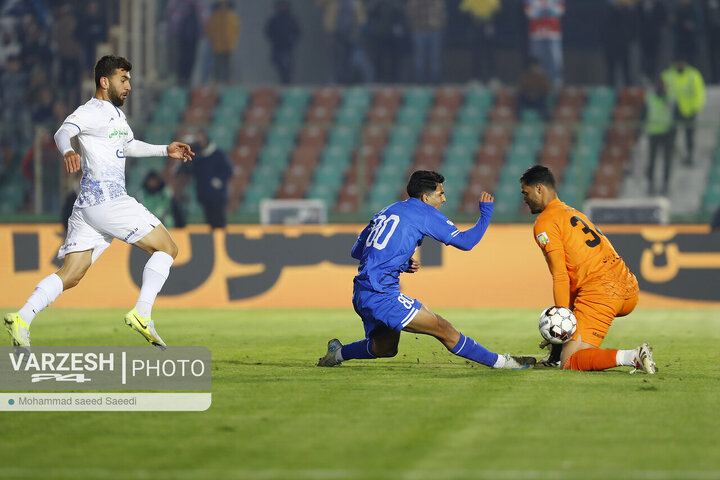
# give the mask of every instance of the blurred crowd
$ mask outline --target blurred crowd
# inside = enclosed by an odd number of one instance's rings
[[[572,47],[603,52],[605,77],[597,80],[610,86],[653,85],[672,60],[681,60],[701,72],[708,83],[720,83],[720,0],[587,0],[603,13],[582,26],[567,10],[579,7],[581,0],[454,0],[275,0],[266,18],[243,18],[243,0],[159,0],[158,17],[167,56],[170,80],[182,86],[211,82],[225,85],[238,82],[238,47],[243,41],[243,22],[260,23],[276,78],[267,78],[267,83],[291,84],[296,81],[298,47],[309,38],[308,4],[323,30],[330,54],[329,69],[320,83],[348,84],[437,84],[447,81],[446,70],[458,48],[468,53],[467,82],[497,83],[500,52],[508,50],[501,37],[521,37],[526,67],[516,78],[519,109],[535,109],[546,119],[546,96],[565,83],[566,30],[595,32],[596,42],[573,42]],[[19,170],[27,181],[32,183],[35,127],[44,125],[51,134],[70,111],[85,100],[80,97],[82,79],[92,79],[97,44],[108,41],[109,27],[118,20],[117,6],[97,0],[0,0],[0,186]],[[41,137],[40,147],[50,159],[55,153],[51,135]],[[241,68],[252,68],[252,59],[245,59]]]

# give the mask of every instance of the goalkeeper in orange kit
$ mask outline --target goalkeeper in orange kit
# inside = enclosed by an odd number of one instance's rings
[[[525,171],[520,180],[523,198],[533,214],[539,214],[534,225],[535,240],[543,252],[553,279],[553,293],[555,306],[570,308],[576,317],[578,326],[573,338],[563,345],[554,348],[562,347],[560,361],[563,368],[583,371],[602,370],[618,366],[631,366],[650,374],[655,374],[656,368],[649,345],[645,343],[632,350],[599,349],[614,318],[629,314],[637,306],[639,289],[637,279],[614,249],[610,242],[584,214],[560,201],[557,195],[554,176],[547,167],[536,165]]]

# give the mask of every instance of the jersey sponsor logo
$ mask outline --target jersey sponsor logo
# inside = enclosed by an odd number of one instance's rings
[[[541,234],[537,235],[538,242],[542,245],[544,246],[548,244],[550,240],[546,233],[547,232],[542,232]]]
[[[447,221],[446,219],[446,222],[448,225],[455,226],[453,222],[452,221],[448,219]]]
[[[123,150],[117,148],[116,153],[117,158],[125,158],[124,152],[124,148]]]
[[[122,127],[114,127],[110,129],[109,128],[108,138],[110,139],[115,138],[119,138],[128,137],[129,133],[129,132],[128,128],[124,127],[120,126]]]

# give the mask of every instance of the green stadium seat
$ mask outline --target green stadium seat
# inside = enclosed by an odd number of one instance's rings
[[[366,107],[360,107],[349,105],[351,106],[344,106],[338,109],[336,113],[335,122],[338,125],[356,126],[357,127],[361,126],[364,123]]]
[[[332,166],[335,168],[343,168],[350,164],[352,151],[346,148],[338,146],[327,146],[322,153],[322,164]]]
[[[595,106],[589,106],[582,111],[581,118],[582,123],[600,127],[604,127],[609,123],[611,111],[603,107]]]
[[[344,107],[350,107],[354,109],[358,109],[364,112],[370,104],[372,96],[370,90],[364,87],[354,87],[345,91],[343,98],[342,105]]]
[[[404,105],[413,107],[425,111],[433,102],[434,92],[432,89],[425,87],[413,87],[406,90],[404,97]]]
[[[417,127],[421,127],[425,125],[427,109],[425,108],[411,105],[407,105],[399,109],[396,114],[396,123],[403,125],[408,125]]]
[[[383,164],[388,163],[397,165],[408,166],[410,165],[412,157],[412,150],[407,149],[402,147],[394,146],[390,146],[385,148],[383,152]]]
[[[234,126],[239,127],[242,122],[244,108],[237,108],[227,105],[222,104],[214,110],[212,118],[214,123],[221,123]]]
[[[313,199],[319,199],[323,200],[327,207],[330,208],[335,204],[337,196],[338,188],[330,185],[320,184],[315,183],[306,193],[306,198]]]
[[[412,149],[416,146],[420,133],[420,129],[414,126],[406,125],[397,125],[391,131],[388,145],[391,146]]]
[[[344,169],[333,165],[322,165],[314,170],[313,185],[323,185],[332,186],[336,188],[340,186],[344,177]]]
[[[475,148],[470,148],[463,145],[451,145],[444,151],[444,165],[471,165],[474,161],[474,154]]]
[[[289,151],[295,144],[297,132],[297,127],[286,125],[274,125],[268,132],[266,140],[266,147],[278,147]]]
[[[283,105],[275,111],[274,120],[274,125],[287,125],[299,127],[303,124],[304,112],[305,111],[304,107],[292,105]]]
[[[258,166],[265,166],[272,167],[276,169],[284,169],[289,162],[289,156],[290,148],[283,146],[268,146],[263,148],[259,157]]]
[[[282,107],[293,107],[304,110],[310,97],[310,93],[308,89],[304,87],[295,86],[284,90],[282,94]]]
[[[219,104],[226,108],[241,112],[244,111],[247,105],[249,94],[244,88],[237,86],[227,87],[222,93]]]
[[[606,86],[599,86],[591,89],[588,96],[588,106],[598,106],[603,107],[609,110],[614,106],[616,99],[616,94],[614,89]]]
[[[183,111],[187,108],[189,99],[189,94],[187,89],[179,86],[175,86],[167,88],[163,91],[160,102],[162,107],[169,107],[177,112]]]
[[[487,109],[478,107],[474,105],[468,104],[460,109],[458,116],[458,124],[468,125],[483,126],[487,123]]]
[[[171,143],[174,139],[175,133],[177,129],[177,124],[150,124],[146,132],[144,141],[151,144],[165,145]]]
[[[459,124],[452,130],[451,146],[459,146],[466,147],[469,149],[475,149],[479,145],[482,133],[482,129],[472,125],[463,124]]]
[[[158,124],[176,124],[179,122],[180,112],[170,107],[164,106],[160,106],[154,110],[152,117],[152,122]]]
[[[328,145],[340,147],[349,150],[355,147],[356,144],[359,137],[359,129],[354,126],[342,125],[336,125],[330,132]]]
[[[465,94],[465,105],[474,107],[486,110],[492,106],[494,102],[494,96],[492,91],[484,87],[474,87],[472,88],[468,88]]]
[[[211,141],[215,143],[219,149],[228,152],[233,148],[238,127],[231,125],[219,123],[213,123],[208,130],[208,135]]]

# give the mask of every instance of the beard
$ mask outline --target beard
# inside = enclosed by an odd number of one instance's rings
[[[111,102],[112,103],[117,107],[121,107],[124,103],[124,99],[122,98],[120,94],[111,87],[108,91],[108,96]]]

